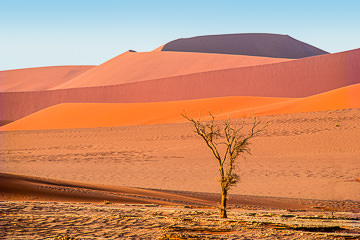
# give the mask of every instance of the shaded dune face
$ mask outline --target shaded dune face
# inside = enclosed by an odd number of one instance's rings
[[[246,34],[235,34],[217,35],[201,36],[189,38],[183,38],[172,41],[164,45],[161,51],[194,52],[228,54],[244,55],[257,56],[279,58],[287,58],[296,59],[326,54],[329,52],[327,52],[315,47],[295,39],[287,35],[256,33],[250,33]]]
[[[44,67],[34,68],[20,69],[4,71],[0,71],[0,92],[13,92],[30,91],[34,91],[47,90],[65,82],[85,72],[94,67],[95,66],[53,66],[49,67]]]
[[[351,51],[277,63],[255,66],[234,68],[181,75],[157,79],[106,86],[64,89],[44,91],[6,93],[0,93],[1,120],[15,120],[50,106],[62,103],[137,103],[187,100],[194,99],[233,96],[278,97],[293,98],[306,97],[353,84],[360,83],[360,48]],[[88,74],[91,70],[83,74]]]

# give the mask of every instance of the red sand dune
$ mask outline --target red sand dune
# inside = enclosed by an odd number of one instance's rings
[[[20,69],[4,71],[0,71],[0,92],[12,92],[31,91],[46,90],[52,88],[69,80],[89,70],[95,66],[53,66],[49,67],[44,67],[34,68]]]
[[[76,88],[77,89],[63,89],[47,91],[8,93],[0,93],[1,120],[15,120],[50,106],[62,103],[112,103],[151,102],[172,101],[230,96],[287,97],[285,98],[305,97],[317,94],[353,84],[360,83],[360,49],[349,51],[271,64],[211,71],[144,81],[109,86]],[[95,70],[95,68],[83,74],[84,76]],[[139,53],[128,53],[130,55]]]
[[[210,53],[232,54],[256,56],[283,58],[289,58],[296,59],[325,54],[327,54],[327,52],[305,43],[297,40],[287,35],[259,33],[248,33],[246,34],[233,34],[215,35],[201,36],[189,38],[181,38],[170,42],[164,45],[161,51],[195,52]]]
[[[92,69],[84,74],[52,88],[53,89],[60,89],[85,87],[104,86],[122,84],[169,77],[216,70],[239,67],[259,65],[288,61],[288,59],[284,59],[260,57],[232,55],[197,53],[163,52],[158,51],[151,52],[126,52]]]
[[[0,128],[2,131],[25,130],[55,129],[86,128],[137,125],[159,124],[181,122],[185,120],[180,113],[185,112],[189,115],[194,117],[201,116],[206,118],[211,111],[214,115],[219,115],[219,119],[244,117],[245,116],[251,116],[252,112],[255,116],[320,111],[355,108],[360,108],[360,83],[317,95],[301,99],[270,98],[252,97],[229,97],[193,100],[170,102],[146,103],[115,103],[111,104],[101,103],[77,103],[61,104],[51,107],[30,115],[24,118],[4,126]]]

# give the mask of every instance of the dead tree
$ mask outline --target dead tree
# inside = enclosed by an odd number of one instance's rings
[[[235,173],[236,160],[241,154],[250,153],[249,144],[251,139],[253,138],[267,126],[265,125],[260,128],[260,122],[254,118],[253,124],[248,133],[244,135],[242,131],[244,127],[244,122],[241,126],[237,126],[228,119],[222,123],[216,122],[214,117],[210,112],[211,120],[207,122],[199,120],[195,120],[183,113],[182,116],[192,123],[195,127],[195,131],[205,142],[212,152],[218,162],[219,167],[221,190],[221,195],[220,216],[223,218],[227,218],[227,201],[229,189],[239,181],[239,175]]]

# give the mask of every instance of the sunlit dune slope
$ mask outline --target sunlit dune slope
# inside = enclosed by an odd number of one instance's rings
[[[0,71],[0,92],[10,92],[33,91],[46,90],[50,88],[54,87],[67,81],[89,70],[95,66],[52,66],[50,67],[45,67],[33,68],[10,70],[4,71]]]
[[[185,112],[189,115],[196,117],[199,116],[206,117],[211,112],[223,119],[228,117],[233,118],[255,115],[254,116],[319,111],[354,108],[360,108],[360,84],[356,84],[321,94],[301,99],[272,98],[250,97],[229,97],[205,99],[171,102],[122,104],[120,103],[111,104],[97,103],[81,103],[61,104],[43,110],[4,126],[0,130],[4,131],[19,130],[56,129],[106,127],[115,126],[138,125],[172,123],[184,121],[181,113]]]
[[[246,109],[242,109],[238,111],[233,112],[232,115],[245,116],[251,116],[252,113],[256,116],[284,114],[307,112],[311,112],[333,110],[343,109],[360,108],[360,84],[356,84],[345,87],[331,91],[316,95],[304,98],[294,99],[287,101]],[[248,113],[251,111],[251,114]]]
[[[161,51],[197,52],[210,53],[233,54],[268,57],[283,58],[289,58],[296,59],[325,54],[327,54],[327,52],[303,42],[297,40],[287,35],[260,33],[244,33],[242,34],[234,34],[212,35],[202,36],[187,38],[181,38],[170,42],[164,45]]]
[[[165,45],[162,45],[156,48],[157,49],[152,50],[152,52],[159,51],[161,51]]]
[[[84,128],[136,125],[171,123],[183,121],[181,113],[185,112],[190,115],[199,116],[207,116],[210,111],[215,114],[232,112],[240,109],[285,101],[290,99],[272,98],[246,97],[226,97],[222,98],[216,98],[169,102],[147,103],[69,103],[56,105],[40,111],[2,127],[0,130],[24,130],[47,129]]]
[[[61,89],[87,87],[115,85],[169,77],[216,70],[239,67],[259,65],[287,61],[288,59],[271,58],[263,57],[244,56],[216,54],[196,53],[164,52],[156,51],[151,52],[126,52],[92,69],[86,73],[57,86],[52,89]]]

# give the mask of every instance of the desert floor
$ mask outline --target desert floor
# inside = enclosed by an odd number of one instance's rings
[[[0,132],[1,160],[1,231],[2,237],[25,238],[31,233],[43,238],[66,234],[77,237],[123,237],[154,238],[169,238],[183,234],[194,234],[201,238],[241,237],[251,239],[266,237],[270,239],[278,237],[288,239],[328,238],[334,230],[338,234],[358,234],[354,229],[359,226],[360,198],[360,164],[360,109],[268,116],[259,118],[264,124],[268,121],[269,127],[251,143],[251,155],[239,159],[238,169],[241,182],[231,189],[229,203],[231,208],[229,221],[214,217],[219,198],[219,188],[217,163],[204,143],[194,132],[190,123],[85,129],[51,130]],[[340,228],[325,228],[312,236],[306,227],[313,223],[294,223],[303,219],[314,220],[315,224],[329,224]],[[244,119],[244,132],[251,125],[252,119]],[[127,230],[115,231],[114,224]],[[196,210],[183,206],[202,207]],[[279,231],[277,222],[285,229]],[[243,120],[236,120],[240,125]],[[65,202],[80,202],[70,204]],[[334,213],[334,219],[329,218]]]
[[[0,202],[1,217],[0,237],[11,239],[71,239],[130,239],[356,239],[360,237],[359,225],[360,213],[340,213],[305,211],[247,209],[231,209],[227,219],[219,219],[216,209],[188,208],[183,206],[161,207],[156,205],[114,204],[67,203],[61,202]]]

